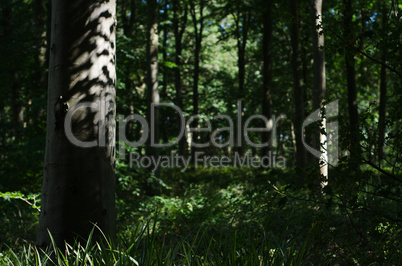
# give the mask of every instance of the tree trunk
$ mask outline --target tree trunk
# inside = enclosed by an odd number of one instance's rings
[[[22,109],[21,105],[19,104],[20,90],[20,81],[19,77],[18,72],[17,70],[13,68],[12,73],[13,77],[13,81],[11,91],[11,99],[10,103],[11,111],[11,120],[13,123],[13,135],[15,138],[15,140],[19,140],[21,136],[22,121],[21,120],[20,113]]]
[[[379,133],[378,146],[378,159],[380,165],[382,160],[385,153],[384,141],[385,141],[386,112],[387,90],[387,71],[385,66],[387,59],[387,51],[388,47],[387,40],[387,33],[386,29],[388,21],[388,15],[385,7],[383,7],[382,13],[382,28],[385,33],[383,39],[384,37],[384,42],[382,48],[381,62],[382,62],[380,74],[380,95],[379,114],[379,118],[378,129]]]
[[[50,29],[49,26],[50,23],[46,20],[46,13],[50,13],[46,10],[50,6],[46,4],[44,0],[33,0],[33,7],[35,18],[34,20],[35,30],[38,37],[37,44],[39,48],[35,57],[35,65],[37,66],[34,72],[34,80],[33,82],[34,88],[32,96],[32,105],[41,106],[39,110],[34,112],[34,116],[29,118],[30,128],[34,129],[38,134],[43,134],[44,130],[40,127],[38,125],[37,121],[41,121],[45,120],[46,111],[42,104],[37,104],[36,101],[41,102],[41,98],[43,97],[45,89],[48,87],[47,80],[47,71],[45,71],[49,63],[49,56],[48,51],[49,47],[48,43],[49,37],[48,37]],[[32,118],[35,120],[32,123]]]
[[[52,235],[58,247],[63,247],[65,242],[73,244],[75,239],[79,240],[86,239],[95,223],[105,235],[113,239],[115,235],[115,204],[114,199],[115,189],[115,87],[116,83],[115,70],[115,0],[105,2],[82,0],[56,0],[52,2],[51,45],[49,71],[49,77],[46,149],[42,195],[42,202],[37,239],[37,246],[44,247],[51,245],[48,229]],[[100,230],[94,229],[94,240],[101,240]]]
[[[39,66],[35,71],[36,82],[40,84],[36,87],[35,96],[40,95],[44,92],[40,90],[45,82],[46,76],[44,69],[44,66],[46,62],[46,31],[50,29],[45,28],[46,22],[46,11],[45,4],[43,0],[34,0],[33,4],[33,8],[35,16],[34,23],[36,32],[41,36],[38,39],[39,52],[35,59],[35,63]]]
[[[136,15],[136,0],[123,0],[121,1],[122,15],[122,21],[124,34],[127,36],[132,36],[133,34],[133,27],[135,23]],[[129,17],[127,14],[128,9],[130,13]]]
[[[20,98],[20,92],[21,88],[20,81],[19,72],[15,65],[11,69],[10,67],[9,75],[12,81],[10,90],[11,92],[11,98],[7,100],[10,102],[10,121],[12,121],[13,125],[11,129],[11,135],[15,137],[15,140],[19,140],[21,134],[21,128],[19,116],[22,107],[19,103],[18,99]],[[2,14],[1,25],[3,29],[3,38],[8,38],[13,35],[13,6],[11,2],[9,3],[5,3],[1,10]]]
[[[203,16],[204,0],[200,0],[200,16],[199,20],[197,20],[195,7],[194,2],[190,1],[191,9],[191,13],[195,31],[194,35],[195,37],[194,61],[194,65],[193,88],[193,114],[194,116],[198,115],[198,104],[199,106],[198,99],[199,96],[198,91],[199,75],[200,59],[200,55],[202,42],[202,38],[204,17]],[[196,143],[198,138],[198,132],[193,130],[192,135],[192,143]],[[192,123],[192,128],[198,128],[198,119],[194,119]],[[191,156],[194,161],[195,155],[196,147],[191,147]],[[198,30],[198,24],[200,25]]]
[[[169,69],[165,64],[162,70],[163,70],[161,95],[162,101],[166,101],[167,97],[167,86],[168,76],[170,73]],[[167,50],[167,43],[169,30],[167,25],[163,23],[163,29],[162,50],[163,62],[164,64],[168,61]],[[164,144],[168,142],[168,132],[167,134],[168,124],[166,118],[167,117],[162,115],[161,122],[161,132],[165,132],[161,135]],[[169,19],[168,14],[168,8],[165,3],[163,21],[167,21]]]
[[[300,32],[299,34],[300,22],[299,17],[297,13],[298,4],[298,0],[291,0],[290,11],[291,11],[292,21],[290,32],[291,32],[292,59],[293,85],[295,106],[294,127],[295,131],[296,149],[296,164],[298,168],[303,169],[306,163],[305,161],[306,155],[305,149],[302,142],[302,125],[304,117],[304,99],[302,89],[302,82],[300,76],[300,67],[301,63],[300,54]]]
[[[266,117],[269,121],[267,125],[265,125],[266,129],[270,132],[262,132],[262,143],[268,143],[268,146],[262,149],[262,156],[267,155],[272,149],[272,145],[271,136],[273,128],[272,127],[273,124],[272,119],[272,72],[272,52],[271,48],[272,44],[272,5],[271,1],[264,1],[265,4],[263,14],[263,84],[262,107],[262,115]]]
[[[238,117],[240,121],[238,121],[238,131],[237,142],[237,151],[240,156],[243,152],[243,140],[244,136],[243,119],[243,115],[244,103],[243,99],[245,92],[244,88],[245,82],[245,55],[246,47],[248,36],[249,18],[246,12],[247,11],[239,10],[243,7],[238,7],[239,9],[235,17],[236,29],[237,46],[238,54],[238,99]]]
[[[151,104],[159,104],[158,77],[158,10],[159,12],[157,1],[155,0],[148,0],[149,16],[149,32],[147,48],[147,85],[148,93],[147,97],[148,105],[148,110],[147,114],[149,122],[151,132],[150,133],[150,138],[148,154],[154,154],[158,149],[152,149],[151,145],[153,141],[157,145],[159,142],[159,112],[158,108],[154,108],[155,112],[152,118],[151,109]]]
[[[312,31],[313,53],[314,82],[313,99],[313,109],[323,108],[323,102],[325,98],[326,86],[325,58],[324,49],[324,35],[321,29],[322,21],[322,0],[312,0],[311,15],[312,21],[314,22]],[[321,157],[319,161],[320,174],[324,177],[324,181],[328,179],[328,163],[327,165],[328,157],[326,139],[326,135],[321,132],[326,132],[326,120],[321,112],[321,121],[319,131],[315,136],[315,142],[321,153]],[[326,185],[326,181],[319,182],[322,188]]]
[[[187,21],[187,4],[185,3],[181,3],[177,0],[173,0],[173,24],[175,39],[175,62],[176,66],[175,71],[175,82],[176,96],[177,106],[183,111],[183,96],[182,92],[181,71],[181,63],[182,43],[182,39],[185,29]],[[184,135],[179,141],[179,145],[178,154],[180,155],[184,155],[186,146],[186,139]],[[184,5],[184,14],[181,20],[179,17],[179,12],[182,11],[178,6],[182,4]],[[179,119],[178,128],[180,129],[181,124]]]
[[[125,35],[131,40],[130,45],[135,48],[135,38],[132,37],[135,35],[136,11],[136,0],[121,0],[121,26],[123,30]],[[126,90],[129,94],[128,99],[128,111],[131,115],[134,111],[134,102],[135,94],[134,96],[135,85],[134,80],[132,75],[126,73],[124,81]],[[134,126],[134,121],[129,121],[127,124],[127,135],[132,138],[135,133]],[[132,69],[133,65],[133,61],[129,61],[126,65],[126,69],[127,73],[131,73],[135,70]]]
[[[345,52],[346,76],[347,80],[348,98],[349,123],[350,135],[350,142],[351,140],[350,148],[350,152],[351,168],[356,170],[359,166],[360,154],[359,131],[359,123],[357,103],[357,93],[355,75],[355,64],[353,52],[348,46]],[[352,21],[353,13],[351,0],[343,0],[344,8],[344,32],[346,41],[350,41],[353,39],[352,30]]]

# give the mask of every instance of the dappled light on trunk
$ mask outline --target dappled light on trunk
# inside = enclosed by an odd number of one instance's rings
[[[50,53],[47,134],[47,139],[42,197],[42,204],[37,241],[38,245],[44,247],[50,245],[49,230],[57,244],[60,248],[66,240],[70,244],[77,238],[86,238],[95,223],[108,236],[113,237],[115,233],[114,184],[115,158],[115,87],[116,83],[115,64],[115,34],[116,22],[114,1],[69,1],[59,0],[52,3],[52,13]],[[96,235],[101,234],[95,230]]]

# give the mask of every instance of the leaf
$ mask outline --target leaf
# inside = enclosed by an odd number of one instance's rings
[[[169,61],[164,61],[163,64],[165,67],[172,69],[178,67],[177,64],[174,63]]]

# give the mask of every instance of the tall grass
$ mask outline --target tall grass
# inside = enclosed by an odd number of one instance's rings
[[[119,237],[117,245],[105,237],[101,243],[92,241],[93,231],[100,228],[94,228],[85,244],[77,242],[73,245],[66,244],[63,250],[56,248],[53,238],[51,247],[44,251],[34,246],[29,245],[18,251],[9,249],[0,254],[0,265],[61,265],[66,266],[77,265],[300,265],[308,262],[310,249],[308,238],[299,247],[294,241],[284,240],[274,249],[269,235],[262,233],[259,238],[249,235],[245,237],[245,232],[235,230],[231,233],[224,233],[210,234],[208,228],[201,228],[184,236],[167,240],[165,236],[157,233],[155,229],[156,221],[148,221],[136,227],[129,236]]]

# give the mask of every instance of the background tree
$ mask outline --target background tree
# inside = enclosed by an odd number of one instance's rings
[[[159,142],[159,108],[154,108],[154,114],[151,118],[151,104],[159,104],[158,73],[158,35],[159,31],[158,22],[158,14],[159,10],[158,5],[156,0],[148,0],[149,16],[149,32],[147,48],[147,88],[148,92],[147,96],[148,106],[147,114],[149,125],[153,124],[154,126],[153,130],[150,133],[149,146],[151,146],[153,141],[157,145]],[[155,153],[158,149],[152,149],[152,147],[149,147],[149,154]]]
[[[265,5],[262,13],[263,21],[263,83],[262,106],[262,115],[268,119],[269,123],[265,126],[269,131],[268,133],[264,132],[262,134],[262,143],[268,143],[267,147],[262,149],[262,156],[266,155],[270,151],[272,151],[272,141],[271,136],[273,128],[272,113],[272,48],[272,25],[273,21],[272,16],[272,1],[264,1]]]
[[[314,84],[313,97],[313,109],[324,108],[323,102],[325,98],[326,86],[325,58],[324,51],[324,37],[322,21],[322,0],[313,0],[311,8],[311,16],[313,24],[312,31],[313,53]],[[319,160],[320,174],[326,179],[328,179],[328,157],[325,130],[326,132],[326,119],[321,115],[320,125],[318,134],[315,134],[315,147],[321,151],[322,156]],[[321,182],[321,186],[327,185],[325,181]]]
[[[200,66],[200,57],[202,41],[202,37],[204,28],[204,0],[199,0],[199,17],[197,17],[197,12],[196,7],[194,1],[190,1],[190,11],[192,19],[195,32],[194,33],[194,40],[195,44],[194,55],[194,62],[193,85],[193,115],[198,115],[199,99],[198,101],[199,96],[198,89]],[[198,135],[198,131],[193,131],[192,136],[192,142],[197,143]],[[192,123],[192,128],[198,128],[198,119],[195,119]],[[195,147],[191,147],[191,153],[193,160],[195,157],[195,151],[196,151]]]
[[[387,28],[388,24],[388,12],[387,8],[384,3],[381,8],[382,10],[382,19],[381,23],[384,34],[382,40],[381,58],[380,81],[380,90],[379,113],[379,117],[378,130],[379,128],[378,137],[378,149],[377,151],[378,155],[378,159],[380,163],[384,155],[384,143],[385,139],[386,119],[386,113],[387,91],[387,73],[386,64],[387,62],[388,38],[387,34],[388,32]]]
[[[244,135],[242,117],[244,116],[243,112],[244,104],[243,98],[245,95],[245,88],[246,64],[245,60],[247,43],[248,40],[251,21],[251,16],[247,2],[243,2],[235,0],[228,3],[229,9],[232,13],[233,19],[235,23],[235,37],[237,41],[237,52],[238,82],[238,109],[240,113],[237,118],[240,119],[237,130],[238,135],[236,140],[237,146],[237,152],[241,154],[243,153],[243,145],[244,147],[243,139]]]
[[[294,129],[296,145],[296,163],[298,168],[303,169],[306,164],[306,152],[303,146],[302,140],[303,134],[301,127],[304,116],[304,100],[302,88],[302,80],[300,72],[301,61],[300,54],[300,38],[299,34],[300,22],[300,18],[298,12],[298,0],[290,0],[290,12],[292,21],[290,27],[291,42],[292,52],[292,57],[291,61],[292,65],[293,81],[293,93],[295,106],[294,125]]]
[[[172,0],[173,16],[173,27],[175,39],[175,65],[176,63],[175,71],[175,81],[176,99],[176,103],[178,107],[182,110],[184,110],[183,100],[182,81],[181,75],[182,69],[182,43],[183,35],[186,29],[187,23],[188,6],[187,1]],[[179,146],[178,151],[181,156],[185,153],[186,141],[185,137],[179,140]],[[180,128],[180,122],[179,125]]]
[[[345,68],[347,80],[348,99],[349,121],[349,128],[351,137],[350,140],[350,152],[351,160],[355,163],[352,166],[355,170],[357,167],[360,155],[359,130],[359,118],[357,104],[357,96],[356,79],[354,52],[352,48],[346,45],[345,50],[345,62],[346,68]],[[349,0],[343,0],[344,8],[344,29],[345,39],[350,45],[354,45],[355,42],[353,34],[353,26],[352,21],[353,15],[352,2]]]

